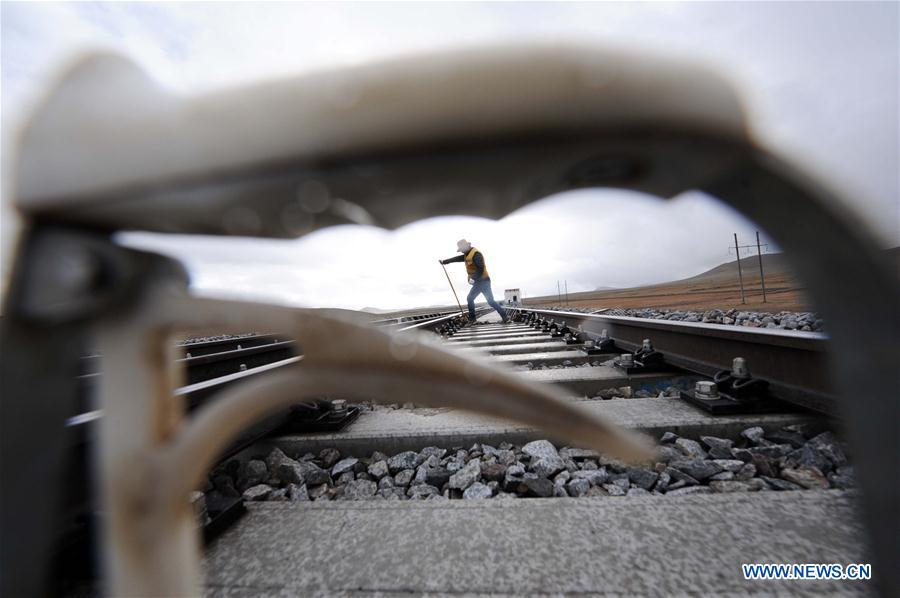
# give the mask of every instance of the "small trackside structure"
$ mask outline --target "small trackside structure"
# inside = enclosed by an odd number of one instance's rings
[[[505,304],[510,305],[520,305],[522,299],[522,295],[520,289],[516,288],[512,289],[505,289],[504,294],[504,300]]]

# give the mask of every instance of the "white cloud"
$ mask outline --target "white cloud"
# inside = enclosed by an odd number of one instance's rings
[[[484,253],[496,295],[506,288],[521,288],[527,297],[555,293],[557,281],[567,281],[570,293],[605,286],[626,287],[686,277],[730,259],[731,232],[737,232],[743,241],[751,242],[755,228],[724,205],[702,194],[688,194],[667,202],[636,193],[591,190],[571,192],[543,200],[498,221],[467,217],[443,217],[417,222],[392,232],[355,225],[322,230],[294,241],[204,237],[176,237],[138,232],[120,236],[125,244],[179,256],[192,274],[194,288],[204,294],[251,297],[290,304],[354,308],[373,307],[386,308],[452,304],[454,300],[438,260],[456,255],[456,240],[465,237]],[[469,289],[461,263],[446,266],[462,302]]]
[[[851,193],[857,211],[887,245],[900,244],[900,185],[897,177],[900,52],[897,3],[401,3],[6,3],[2,3],[2,96],[4,184],[8,185],[9,150],[14,127],[55,70],[82,48],[104,47],[129,55],[155,77],[177,92],[189,93],[408,53],[485,43],[559,40],[616,44],[687,56],[708,63],[733,78],[745,92],[758,139],[820,170]],[[578,192],[525,210],[496,223],[473,218],[428,220],[392,233],[354,227],[321,232],[295,242],[132,237],[162,250],[185,256],[200,290],[261,295],[292,303],[353,306],[396,306],[449,302],[443,275],[434,261],[450,255],[459,236],[469,236],[486,252],[498,294],[504,286],[521,286],[532,295],[555,291],[556,278],[568,279],[570,291],[602,286],[626,286],[689,275],[729,258],[725,250],[733,230],[749,236],[753,229],[735,214],[694,197],[667,204],[655,204],[619,193]],[[10,248],[10,212],[3,217],[4,249]],[[453,275],[466,286],[458,266]]]

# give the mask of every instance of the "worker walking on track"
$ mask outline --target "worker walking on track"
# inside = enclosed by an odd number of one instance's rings
[[[505,324],[508,320],[508,316],[505,310],[494,299],[491,287],[491,281],[485,263],[483,255],[466,240],[462,239],[457,242],[457,249],[462,255],[438,261],[442,264],[458,262],[464,262],[468,276],[468,282],[472,287],[467,297],[469,322],[475,322],[476,318],[474,306],[475,299],[480,293],[484,296],[488,303],[501,317]]]

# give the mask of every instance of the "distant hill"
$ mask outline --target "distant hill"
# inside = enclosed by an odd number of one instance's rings
[[[317,311],[329,317],[357,322],[368,322],[377,319],[373,314],[364,311],[339,308],[316,308]]]
[[[676,283],[703,282],[709,283],[734,280],[738,277],[737,262],[733,260],[722,264],[692,277],[675,281],[660,283],[648,286],[670,285]],[[780,253],[762,255],[763,272],[766,277],[773,276],[794,276],[793,272],[789,266],[785,254]],[[758,278],[759,272],[759,264],[758,257],[754,255],[740,260],[743,276]],[[900,269],[900,247],[884,250],[888,260],[893,263],[896,268]]]
[[[660,287],[694,283],[715,284],[737,281],[738,277],[736,261],[727,262],[688,278],[649,284],[637,287],[624,288],[610,287],[598,287],[592,291],[574,292],[569,293],[570,301],[588,300],[598,298],[598,293],[605,296],[619,292],[626,292],[634,289],[649,290]],[[783,253],[763,254],[763,270],[767,278],[771,276],[792,276]],[[747,279],[753,278],[758,280],[759,274],[758,257],[754,256],[740,259],[743,276]],[[537,303],[558,302],[556,294],[526,298],[526,303]]]
[[[668,285],[676,283],[730,281],[738,278],[737,260],[733,260],[719,265],[711,269],[691,277],[674,281],[668,281],[638,288],[645,288],[651,286]],[[774,253],[762,255],[763,271],[766,276],[773,275],[792,275],[792,271],[788,268],[787,261],[783,253]],[[755,255],[750,257],[741,258],[740,262],[743,275],[758,277],[759,269],[759,258]]]
[[[619,307],[653,307],[669,309],[700,309],[737,307],[745,309],[803,311],[811,308],[802,284],[789,267],[787,257],[781,253],[762,255],[767,295],[766,301],[762,300],[758,256],[743,257],[740,262],[744,283],[744,294],[746,301],[742,301],[736,261],[727,262],[688,278],[631,288],[573,293],[569,293],[568,304],[573,307],[590,308]],[[560,304],[557,294],[540,297],[527,297],[525,303],[536,306],[548,306]],[[900,272],[900,247],[886,250],[885,254],[896,270]]]

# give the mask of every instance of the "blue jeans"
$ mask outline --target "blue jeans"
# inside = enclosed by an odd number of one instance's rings
[[[490,278],[478,280],[473,284],[467,297],[469,317],[473,322],[476,318],[474,304],[475,299],[480,293],[484,296],[488,303],[501,317],[505,322],[508,318],[505,310],[495,300],[492,293]]]

